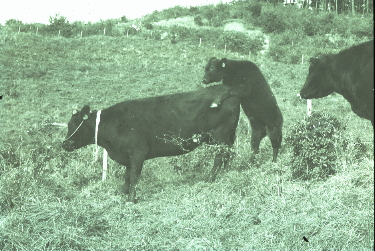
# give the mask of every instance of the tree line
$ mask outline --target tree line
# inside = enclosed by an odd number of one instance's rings
[[[330,11],[338,13],[336,14],[345,13],[373,13],[373,0],[258,0],[258,2],[264,2],[275,5],[280,4],[284,4],[284,5],[288,4],[297,5],[302,8],[315,8],[322,11]],[[250,1],[248,0],[242,0],[244,1]],[[232,1],[235,2],[237,1]]]

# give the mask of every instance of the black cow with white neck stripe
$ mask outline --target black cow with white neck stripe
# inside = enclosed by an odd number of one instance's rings
[[[159,157],[180,155],[191,151],[203,143],[226,145],[231,146],[234,142],[236,129],[239,117],[240,102],[237,97],[229,96],[216,108],[210,108],[211,103],[219,96],[223,96],[231,88],[221,85],[209,87],[196,91],[125,101],[102,110],[100,116],[100,123],[98,123],[98,113],[94,111],[90,112],[90,108],[87,104],[79,111],[74,112],[68,124],[68,130],[67,137],[62,146],[68,152],[92,144],[97,140],[97,144],[107,150],[109,156],[118,163],[126,167],[125,178],[125,192],[128,196],[128,201],[136,202],[136,194],[135,189],[145,160]],[[229,152],[221,148],[216,156],[209,180],[214,181],[220,167],[224,164],[225,168],[229,163]]]

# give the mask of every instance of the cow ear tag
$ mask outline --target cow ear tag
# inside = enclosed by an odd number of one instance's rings
[[[73,110],[72,114],[75,115],[73,114],[77,114],[78,111],[77,110]]]
[[[223,61],[222,65],[223,69],[225,67],[225,63]]]
[[[83,117],[83,121],[84,120],[88,119],[88,115],[85,114]]]

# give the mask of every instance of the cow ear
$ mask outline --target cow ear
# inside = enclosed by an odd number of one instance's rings
[[[221,65],[223,68],[226,67],[227,62],[227,58],[222,58],[221,61]]]
[[[78,111],[77,110],[73,110],[72,114],[74,115],[78,113]]]
[[[85,115],[88,116],[90,112],[90,108],[89,105],[85,105],[81,110],[80,112],[83,117],[85,117]]]

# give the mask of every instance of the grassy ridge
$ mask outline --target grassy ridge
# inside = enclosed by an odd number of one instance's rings
[[[359,118],[351,111],[350,106],[341,96],[337,95],[313,101],[313,108],[334,114],[348,124],[347,135],[352,145],[360,140],[369,146],[367,157],[357,160],[349,149],[341,155],[341,172],[325,181],[311,183],[292,181],[289,167],[290,149],[284,144],[278,164],[271,164],[271,148],[268,138],[262,142],[258,166],[249,166],[250,138],[247,119],[242,114],[237,132],[237,140],[233,150],[236,154],[231,169],[220,172],[216,183],[205,183],[205,178],[211,167],[213,153],[207,146],[180,157],[162,158],[146,161],[138,187],[139,204],[127,203],[118,190],[124,170],[111,160],[108,181],[101,182],[100,162],[92,162],[92,147],[69,153],[64,152],[60,145],[67,129],[51,126],[50,122],[67,123],[72,110],[89,103],[93,109],[102,109],[122,100],[180,92],[203,88],[200,83],[206,61],[213,56],[237,59],[248,57],[207,46],[182,42],[173,45],[168,41],[160,41],[121,37],[95,36],[79,39],[69,39],[10,33],[3,31],[4,39],[3,51],[6,74],[1,76],[5,92],[2,103],[2,115],[8,119],[2,123],[2,139],[0,165],[0,250],[252,250],[371,250],[373,245],[373,134],[370,122]],[[292,124],[299,122],[305,116],[305,103],[295,98],[307,75],[308,64],[286,65],[260,56],[251,58],[260,67],[276,96],[285,120],[284,135],[288,135]],[[308,243],[302,240],[303,235],[309,239]]]

